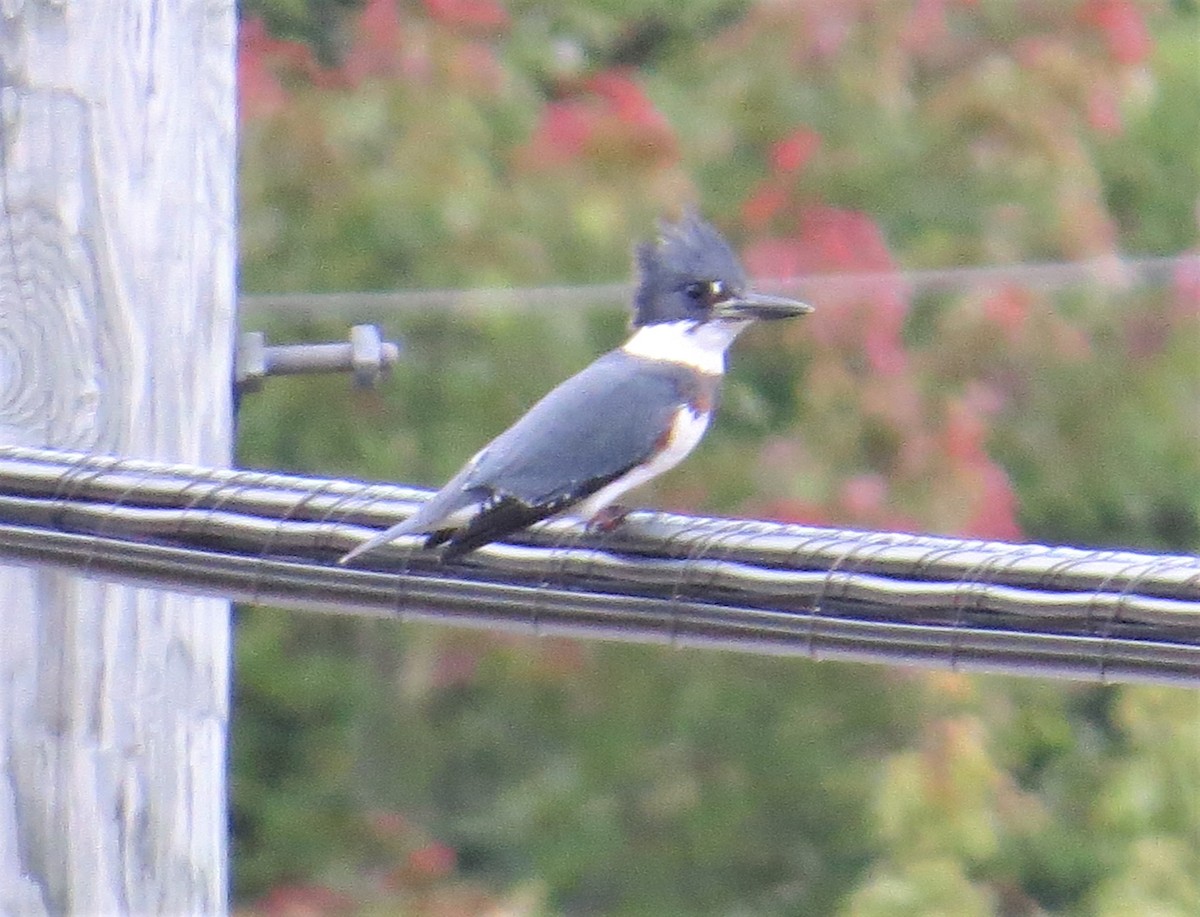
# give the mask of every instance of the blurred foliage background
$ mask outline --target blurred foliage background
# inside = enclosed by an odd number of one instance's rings
[[[1194,0],[725,0],[532,3],[526,0],[246,0],[240,35],[242,289],[250,293],[590,284],[627,280],[632,242],[653,233],[654,219],[695,203],[738,244],[754,277],[803,279],[818,312],[774,335],[749,332],[734,353],[721,415],[702,448],[678,470],[638,495],[646,506],[817,523],[1188,552],[1200,550],[1200,282],[1194,262],[1133,260],[1198,252],[1200,208],[1200,13]],[[232,765],[236,897],[244,914],[395,913],[428,914],[1196,914],[1200,908],[1200,696],[1184,689],[1099,686],[538,639],[240,609]],[[437,484],[551,386],[621,339],[623,302],[578,303],[567,292],[551,305],[354,313],[405,341],[403,364],[379,393],[352,393],[330,379],[275,381],[241,405],[240,462],[249,466]],[[348,316],[249,312],[243,321],[283,339],[341,338]],[[894,271],[1014,265],[1009,280],[906,285]],[[1051,286],[1015,267],[1050,260],[1088,263],[1087,281]],[[827,274],[870,274],[865,286],[819,282]]]

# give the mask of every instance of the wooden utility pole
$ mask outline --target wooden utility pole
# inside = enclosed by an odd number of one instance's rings
[[[231,460],[231,390],[234,319],[235,22],[233,0],[36,0],[0,5],[0,441],[223,466]],[[225,738],[228,711],[229,603],[100,584],[64,572],[0,567],[0,914],[213,914],[226,910]]]

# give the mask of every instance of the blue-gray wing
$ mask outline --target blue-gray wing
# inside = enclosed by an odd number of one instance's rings
[[[467,470],[463,483],[468,489],[483,488],[496,497],[510,497],[528,506],[559,507],[582,499],[649,458],[669,433],[679,407],[689,401],[694,381],[686,367],[636,358],[614,350],[550,392],[509,429],[496,438]]]

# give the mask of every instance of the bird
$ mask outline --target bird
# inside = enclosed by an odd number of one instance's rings
[[[587,520],[589,528],[607,531],[618,526],[626,513],[614,502],[628,491],[677,465],[701,440],[716,406],[728,348],[745,328],[757,321],[772,321],[810,313],[813,307],[800,301],[753,292],[735,253],[719,232],[692,210],[675,223],[660,222],[657,239],[635,246],[636,282],[629,339],[550,391],[514,424],[481,449],[439,491],[407,519],[368,539],[340,558],[342,566],[403,535],[425,535],[425,548],[442,547],[441,560],[445,563],[551,516],[570,515]]]

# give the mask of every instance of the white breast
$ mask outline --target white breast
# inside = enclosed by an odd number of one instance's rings
[[[636,467],[622,477],[610,483],[569,510],[571,515],[583,518],[589,518],[630,490],[648,481],[672,468],[685,458],[698,444],[706,430],[710,417],[710,413],[695,413],[686,405],[678,410],[665,448],[644,464]]]

